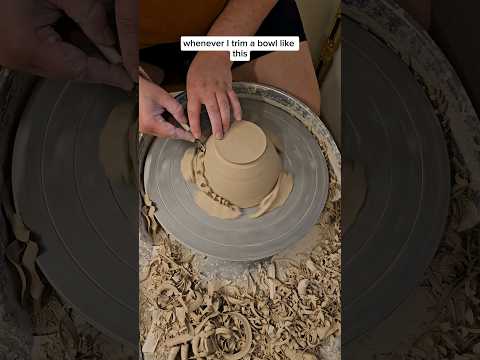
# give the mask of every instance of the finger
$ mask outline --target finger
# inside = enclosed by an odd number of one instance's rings
[[[238,121],[242,119],[242,115],[241,106],[238,98],[234,90],[230,88],[227,92],[233,111],[234,119]]]
[[[194,140],[192,134],[187,132],[182,129],[178,128],[167,122],[161,117],[147,118],[144,122],[141,118],[139,126],[141,132],[150,134],[158,137],[165,138],[179,139],[188,141],[193,142]]]
[[[220,92],[215,95],[217,96],[216,97],[218,102],[221,118],[222,125],[224,133],[229,130],[230,124],[230,106],[228,96],[225,92]]]
[[[175,127],[175,133],[173,137],[171,138],[177,139],[193,142],[195,141],[195,139],[191,133],[177,127]]]
[[[210,121],[212,128],[212,132],[216,139],[223,139],[223,129],[220,112],[217,100],[215,95],[209,96],[207,101],[205,101],[205,106],[206,106]]]
[[[82,80],[87,82],[91,82],[107,84],[113,86],[119,87],[123,89],[128,91],[132,89],[133,85],[132,81],[127,73],[123,67],[119,65],[113,65],[106,62],[102,60],[92,57],[87,57],[87,62],[85,74],[83,78],[79,78],[78,80]]]
[[[201,138],[200,115],[201,108],[201,104],[198,98],[191,96],[188,97],[187,106],[188,118],[192,133],[194,137],[198,139]]]
[[[61,9],[78,24],[89,38],[95,43],[97,44],[110,46],[115,44],[115,37],[108,24],[105,7],[104,7],[103,3],[96,0],[84,0],[80,1],[74,0],[51,0],[51,2]]]
[[[175,132],[175,127],[171,124],[165,121],[162,116],[153,116],[155,117],[149,115],[145,116],[141,116],[139,120],[139,128],[140,132],[149,134],[154,135],[158,137],[165,138],[170,138]]]
[[[188,122],[184,112],[183,106],[172,96],[168,92],[152,83],[151,84],[155,87],[155,91],[153,92],[154,100],[158,102],[162,106],[175,118],[175,120],[181,124],[187,124]]]
[[[103,60],[96,58],[87,56],[83,51],[71,44],[62,41],[52,28],[47,27],[43,29],[39,36],[39,44],[32,57],[36,61],[32,65],[34,68],[34,72],[47,77],[60,78],[107,84],[120,87],[126,90],[130,90],[133,84],[130,78],[122,66],[110,64]]]
[[[116,22],[120,45],[124,65],[134,82],[138,81],[139,52],[138,49],[138,1],[130,0],[116,0]]]

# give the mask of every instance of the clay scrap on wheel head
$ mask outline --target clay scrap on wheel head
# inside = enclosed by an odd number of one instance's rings
[[[272,255],[288,247],[305,236],[320,217],[329,193],[329,169],[321,146],[325,146],[325,154],[331,154],[337,168],[340,163],[340,155],[328,131],[316,114],[298,100],[281,91],[263,85],[247,83],[234,83],[233,87],[240,101],[244,120],[232,123],[232,127],[221,141],[211,138],[206,142],[206,152],[199,152],[188,142],[157,138],[149,145],[144,163],[143,178],[146,192],[155,205],[155,217],[170,236],[197,252],[225,260],[242,261],[258,260]],[[243,141],[249,146],[247,151],[230,151],[244,131],[254,133]],[[211,187],[220,198],[216,202],[196,185],[201,182]],[[201,115],[202,128],[208,133],[209,120],[207,110],[202,110]],[[176,98],[185,108],[187,102],[186,93],[182,93]],[[248,186],[248,179],[257,183]],[[240,184],[251,189],[240,189]],[[234,185],[228,186],[224,184],[232,181]]]
[[[213,135],[208,139],[205,151],[191,147],[186,150],[181,163],[181,171],[185,180],[195,184],[198,188],[195,198],[196,204],[210,215],[223,219],[234,219],[239,217],[242,213],[241,209],[257,207],[256,211],[248,216],[256,218],[284,204],[293,188],[293,177],[282,169],[282,163],[278,151],[271,140],[259,126],[249,121],[238,121],[233,123],[231,128],[222,140],[216,139]]]

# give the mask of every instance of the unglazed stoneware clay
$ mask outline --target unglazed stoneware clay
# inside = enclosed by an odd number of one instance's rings
[[[203,163],[205,154],[194,147],[191,147],[186,150],[181,162],[180,167],[182,175],[186,181],[196,184],[198,191],[194,198],[197,205],[211,216],[223,219],[234,219],[240,216],[241,212],[240,208],[232,204],[227,200],[221,197],[212,190],[207,181],[204,174],[205,171]]]
[[[293,179],[291,175],[283,171],[282,171],[278,179],[277,183],[271,193],[264,198],[259,205],[257,211],[249,217],[256,218],[261,216],[269,211],[279,207],[283,205],[287,199],[293,188]]]
[[[180,166],[181,172],[183,177],[186,181],[191,183],[195,183],[195,177],[193,165],[193,161],[196,153],[195,152],[195,147],[189,147],[185,152],[182,158]]]
[[[242,214],[241,209],[258,206],[257,211],[249,216],[256,218],[284,204],[293,188],[293,180],[292,176],[283,171],[278,151],[271,140],[262,129],[252,122],[242,121],[233,123],[231,128],[223,140],[218,140],[213,137],[208,138],[205,153],[194,147],[186,149],[180,165],[182,175],[186,181],[196,184],[199,191],[194,197],[196,204],[210,215],[223,219],[235,219]]]
[[[241,208],[247,208],[256,206],[271,192],[278,180],[281,170],[281,160],[273,144],[265,135],[262,129],[253,123],[247,121],[233,122],[232,128],[228,131],[223,140],[218,140],[211,136],[207,142],[205,156],[205,175],[211,188],[219,195],[227,199]],[[257,143],[250,141],[254,138]],[[228,160],[233,158],[234,162]]]
[[[212,141],[218,155],[228,162],[241,165],[253,162],[263,155],[267,147],[267,137],[264,131],[259,126],[252,122],[246,121],[242,121],[240,122],[234,122],[222,140],[217,140],[215,139]]]
[[[211,216],[216,217],[222,219],[233,219],[237,218],[241,215],[241,211],[238,207],[234,206],[228,206],[217,201],[205,193],[199,190],[195,196],[195,202],[197,205]]]

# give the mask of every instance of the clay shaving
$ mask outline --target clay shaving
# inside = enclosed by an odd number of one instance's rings
[[[145,360],[184,359],[196,358],[205,359],[340,359],[339,343],[341,327],[340,277],[341,271],[340,234],[340,201],[332,201],[338,192],[338,182],[330,181],[329,199],[318,222],[307,236],[294,247],[265,261],[254,263],[239,277],[231,280],[202,273],[197,257],[163,230],[154,217],[154,204],[145,195],[143,213],[153,245],[149,261],[140,270],[140,341]],[[193,159],[197,150],[191,149]],[[335,176],[330,168],[330,176]],[[201,191],[208,196],[208,192]]]
[[[195,201],[197,205],[208,213],[209,215],[225,219],[234,219],[240,216],[241,212],[240,208],[224,198],[215,193],[209,185],[205,175],[204,158],[206,153],[197,148],[191,147],[186,150],[181,162],[181,173],[185,180],[196,185],[199,191],[195,194]]]
[[[240,276],[228,277],[201,267],[205,257],[193,254],[164,230],[154,218],[155,206],[146,195],[142,212],[153,245],[140,269],[140,345],[151,344],[143,353],[145,360],[184,359],[196,358],[211,359],[244,359],[248,360],[273,359],[340,360],[341,308],[340,293],[341,281],[340,206],[340,181],[337,162],[331,157],[327,157],[329,169],[329,196],[324,209],[317,223],[306,237],[289,249],[267,260],[248,264]],[[189,164],[191,160],[198,169],[202,170],[201,163],[195,163],[196,149],[191,148],[183,159]],[[192,171],[183,173],[196,181],[196,172]],[[319,141],[319,145],[326,156],[328,146]],[[317,139],[322,138],[314,129],[310,129]],[[208,190],[200,192],[214,199],[214,195],[208,194]],[[183,162],[182,173],[186,169]]]
[[[186,359],[191,357],[213,359],[319,359],[323,348],[331,346],[340,334],[340,232],[338,226],[339,205],[330,205],[312,231],[309,242],[313,249],[299,256],[298,252],[280,254],[265,262],[258,263],[237,280],[207,279],[196,268],[193,255],[180,244],[169,237],[161,228],[153,234],[154,244],[151,262],[142,271],[140,290],[141,314],[141,345],[146,359]]]

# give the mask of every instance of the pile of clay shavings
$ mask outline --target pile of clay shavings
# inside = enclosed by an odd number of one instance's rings
[[[162,230],[153,216],[154,204],[145,196],[144,214],[154,243],[151,261],[140,273],[140,345],[145,359],[228,359],[339,359],[340,313],[340,203],[328,202],[320,220],[312,231],[319,235],[313,251],[289,258],[274,257],[267,261],[259,262],[253,270],[247,271],[242,278],[234,280],[208,279],[195,268],[194,255]]]
[[[480,360],[480,212],[477,207],[478,192],[473,189],[471,178],[458,150],[447,136],[449,144],[450,164],[453,176],[450,210],[446,231],[435,257],[429,267],[422,286],[428,290],[436,304],[435,308],[431,309],[435,314],[434,320],[411,342],[411,347],[402,353],[392,355],[388,354],[381,359],[424,360],[433,359]]]
[[[31,350],[32,359],[37,360],[55,360],[59,359],[72,360],[99,360],[104,359],[127,360],[132,360],[136,359],[136,352],[134,348],[123,345],[118,341],[101,332],[87,322],[82,316],[69,306],[62,303],[59,297],[53,290],[45,295],[42,307],[37,309],[32,313],[33,327],[33,342]]]

